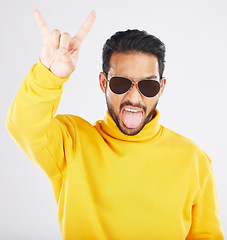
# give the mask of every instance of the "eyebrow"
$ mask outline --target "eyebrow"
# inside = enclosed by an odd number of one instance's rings
[[[155,75],[152,75],[150,76],[143,79],[155,79],[159,78]]]
[[[143,79],[147,80],[158,79],[158,76],[154,75],[151,75],[151,76],[140,78],[132,78],[128,76],[119,76],[121,77],[125,77],[131,79],[138,79],[143,80]]]

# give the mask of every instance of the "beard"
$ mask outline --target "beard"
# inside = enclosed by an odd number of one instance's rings
[[[107,107],[109,112],[109,113],[116,125],[122,133],[126,135],[131,136],[137,135],[152,118],[154,112],[158,103],[158,99],[157,101],[152,108],[138,128],[132,129],[134,128],[127,128],[123,122],[124,128],[124,130],[120,124],[119,120],[119,116],[114,109],[113,105],[108,101],[107,96],[106,98]],[[142,104],[133,104],[129,101],[124,101],[120,106],[119,112],[121,112],[121,110],[125,105],[130,106],[142,108],[146,115],[147,109],[146,107],[141,105]]]

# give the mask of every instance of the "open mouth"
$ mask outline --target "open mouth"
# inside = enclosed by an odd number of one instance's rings
[[[130,129],[134,128],[138,128],[140,125],[142,121],[143,114],[143,110],[140,109],[142,108],[137,108],[130,106],[125,106],[122,111],[123,121],[124,125],[128,128]]]

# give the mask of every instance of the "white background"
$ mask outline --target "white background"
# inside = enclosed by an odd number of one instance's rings
[[[101,57],[102,47],[106,39],[117,31],[135,28],[145,30],[161,39],[166,45],[167,51],[165,75],[167,79],[167,85],[158,107],[161,117],[161,124],[193,140],[201,146],[212,159],[218,192],[222,226],[225,236],[227,236],[227,162],[226,152],[227,146],[227,116],[226,111],[227,93],[227,0],[192,0],[188,1],[178,0],[99,0],[66,0],[62,1],[52,0],[22,0],[18,1],[0,0],[0,25],[1,29],[0,46],[0,72],[1,76],[0,97],[0,141],[1,145],[0,190],[0,239],[56,240],[61,239],[57,216],[57,208],[49,181],[44,173],[21,152],[7,132],[5,126],[5,118],[10,105],[22,81],[32,65],[38,61],[41,39],[40,33],[33,18],[33,10],[39,8],[50,29],[59,28],[62,32],[66,31],[74,35],[91,10],[95,9],[97,13],[97,21],[84,42],[80,53],[77,70],[71,77],[64,87],[64,92],[57,113],[69,113],[81,116],[91,123],[103,118],[106,112],[106,106],[104,96],[99,88],[98,77],[101,67]]]

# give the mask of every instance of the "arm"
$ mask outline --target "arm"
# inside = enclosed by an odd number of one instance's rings
[[[62,121],[54,117],[62,92],[63,84],[69,77],[76,67],[76,62],[81,44],[93,24],[96,15],[92,11],[76,36],[72,39],[67,33],[61,34],[57,29],[50,33],[46,24],[37,9],[34,14],[42,35],[42,44],[40,56],[40,62],[32,67],[28,75],[23,82],[11,106],[7,116],[7,128],[20,147],[28,157],[39,164],[42,169],[46,172],[49,177],[53,179],[61,177],[61,172],[64,167],[66,162],[65,157],[65,151],[64,140],[69,139],[68,143],[74,141],[73,134],[67,134],[68,129],[66,127],[71,123],[65,119]]]
[[[220,219],[219,215],[218,202],[217,191],[214,176],[212,168],[210,174],[210,175],[207,179],[203,188],[198,202],[193,206],[192,211],[192,225],[189,233],[187,237],[188,240],[201,239],[223,240],[224,239],[221,227]]]

